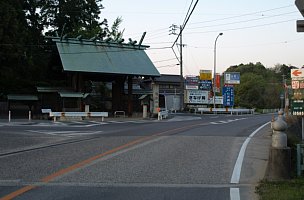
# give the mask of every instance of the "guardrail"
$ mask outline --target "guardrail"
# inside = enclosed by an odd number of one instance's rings
[[[227,114],[232,114],[230,115],[237,114],[235,115],[244,114],[254,114],[255,109],[242,109],[226,108],[197,108],[197,112],[196,110],[195,113],[198,112],[202,113],[200,114],[207,113],[213,113],[222,114],[220,113]]]
[[[104,121],[104,117],[108,117],[108,112],[51,112],[50,111],[49,116],[54,118],[54,121],[56,121],[56,118],[59,117],[63,118],[70,117],[102,117],[102,121]]]
[[[168,117],[169,113],[169,111],[167,110],[163,111],[159,111],[158,114],[158,120],[162,120],[163,118],[166,119]]]

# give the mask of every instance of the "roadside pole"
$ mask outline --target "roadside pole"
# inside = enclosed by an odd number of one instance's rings
[[[302,140],[304,140],[304,118],[302,116]]]
[[[291,76],[292,80],[291,84],[293,91],[293,96],[291,100],[290,99],[291,105],[291,115],[297,116],[301,116],[302,120],[302,140],[304,140],[304,117],[303,119],[304,113],[304,69],[302,68],[300,69],[291,69]]]

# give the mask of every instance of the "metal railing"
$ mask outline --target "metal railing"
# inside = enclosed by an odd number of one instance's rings
[[[198,112],[202,114],[205,113],[214,113],[221,114],[219,113],[228,114],[232,114],[230,115],[237,114],[235,115],[244,114],[254,114],[255,109],[242,109],[238,108],[240,109],[230,108],[197,108],[197,111],[195,112]]]
[[[301,176],[304,169],[304,144],[297,144],[297,176]]]

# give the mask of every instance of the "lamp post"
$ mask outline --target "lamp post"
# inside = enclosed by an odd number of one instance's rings
[[[214,106],[213,104],[214,110],[216,106],[215,105],[216,89],[215,90],[216,84],[216,44],[219,37],[219,36],[223,35],[223,33],[219,33],[216,38],[215,40],[214,49],[214,68],[213,83],[213,102]]]

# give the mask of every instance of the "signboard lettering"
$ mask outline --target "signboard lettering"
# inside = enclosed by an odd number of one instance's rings
[[[198,90],[187,90],[187,92],[186,103],[193,104],[207,104],[208,102],[208,93],[209,93],[208,91]]]
[[[203,80],[199,81],[198,87],[199,85],[198,89],[201,90],[206,90],[210,91],[212,88],[212,81],[210,80]]]

